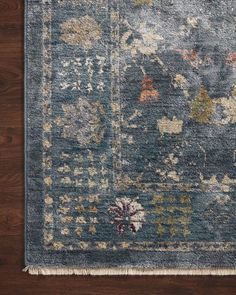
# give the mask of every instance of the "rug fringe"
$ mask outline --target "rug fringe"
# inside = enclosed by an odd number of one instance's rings
[[[26,266],[22,271],[27,272],[32,275],[91,275],[95,276],[108,275],[112,276],[113,275],[217,275],[221,276],[230,275],[236,275],[236,269],[148,269],[142,268],[144,269],[138,268],[106,268],[94,269],[96,268],[88,269],[77,268],[55,267],[46,267],[30,266]]]

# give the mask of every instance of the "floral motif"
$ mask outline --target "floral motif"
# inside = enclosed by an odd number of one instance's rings
[[[61,31],[61,40],[71,45],[81,45],[85,48],[91,48],[94,44],[96,42],[101,39],[102,32],[100,27],[98,23],[92,18],[91,17],[86,15],[86,16],[82,17],[78,19],[73,18],[68,20],[64,22],[60,25]]]
[[[201,87],[198,94],[195,99],[192,103],[191,108],[191,112],[190,117],[191,117],[197,122],[201,124],[205,124],[209,123],[212,115],[213,115],[215,108],[214,109],[214,104],[212,100],[209,96],[207,91],[202,85]]]
[[[147,6],[149,6],[153,4],[153,0],[134,0],[134,4],[137,6],[149,5]]]
[[[179,134],[182,132],[183,122],[183,121],[176,118],[175,115],[172,119],[168,119],[165,115],[162,119],[157,120],[157,127],[162,135],[165,133],[170,134]]]
[[[75,104],[63,104],[62,108],[64,112],[64,117],[58,117],[56,120],[57,125],[63,127],[63,137],[68,138],[77,139],[80,144],[81,145],[85,146],[93,142],[99,144],[104,136],[105,128],[102,119],[103,114],[104,116],[104,110],[100,102],[89,102],[85,99],[79,98]]]
[[[164,41],[163,37],[157,33],[158,28],[155,25],[154,27],[148,24],[148,22],[143,22],[139,24],[134,28],[133,28],[124,33],[121,39],[121,45],[122,49],[131,51],[132,58],[139,54],[143,54],[149,56],[155,54],[158,48],[160,42]],[[129,41],[132,40],[131,42]]]
[[[120,234],[124,233],[126,229],[128,229],[135,233],[142,227],[142,224],[145,220],[145,213],[143,207],[136,201],[126,197],[122,197],[124,198],[117,198],[114,206],[110,206],[108,210],[108,212],[112,214],[114,216],[113,219],[112,223],[116,225],[116,228],[119,234]]]
[[[143,80],[142,83],[142,90],[139,99],[140,102],[156,101],[159,100],[159,95],[158,91],[154,88],[153,83],[153,79],[151,78],[147,75],[145,75]]]
[[[236,52],[233,52],[229,53],[226,59],[226,64],[228,64],[234,67],[236,67]]]
[[[224,97],[217,99],[214,100],[216,106],[220,106],[224,109],[222,109],[222,113],[220,113],[218,117],[221,119],[215,119],[215,121],[214,123],[223,125],[230,124],[235,124],[236,122],[236,86],[233,86],[233,88],[229,97]],[[216,108],[217,112],[219,108]]]

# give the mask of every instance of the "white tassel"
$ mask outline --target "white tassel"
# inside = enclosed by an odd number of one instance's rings
[[[236,269],[148,269],[142,268],[144,269],[138,268],[99,268],[95,269],[95,268],[89,269],[77,268],[55,267],[46,267],[30,266],[26,266],[22,271],[27,272],[32,275],[92,275],[96,276],[105,275],[218,275],[222,276],[227,275],[236,275]]]

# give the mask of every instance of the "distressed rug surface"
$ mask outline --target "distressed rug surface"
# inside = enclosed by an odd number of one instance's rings
[[[25,30],[25,134],[26,152],[25,177],[26,183],[25,270],[33,274],[205,274],[236,274],[236,54],[236,3],[232,0],[219,1],[194,0],[27,0],[25,10],[26,21]]]

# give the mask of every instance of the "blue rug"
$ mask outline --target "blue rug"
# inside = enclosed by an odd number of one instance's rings
[[[25,11],[26,20],[25,33],[25,179],[26,188],[25,255],[25,270],[32,274],[92,274],[96,275],[135,274],[141,275],[166,274],[236,274],[236,193],[236,43],[235,39],[236,9],[234,1],[173,0],[27,0]]]

